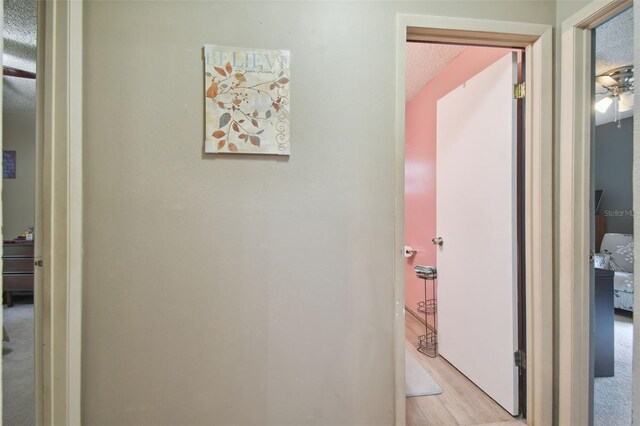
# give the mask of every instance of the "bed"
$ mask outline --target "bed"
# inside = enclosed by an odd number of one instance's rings
[[[634,257],[634,243],[632,234],[608,233],[604,235],[601,246],[601,252],[596,258],[596,267],[609,270],[614,271],[613,287],[614,297],[614,307],[618,309],[629,311],[633,311],[634,278],[634,271],[633,267]]]

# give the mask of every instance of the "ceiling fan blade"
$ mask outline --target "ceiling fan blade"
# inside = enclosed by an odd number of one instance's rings
[[[3,66],[3,75],[5,76],[22,78],[31,79],[36,79],[36,74],[32,72],[19,69],[7,66]]]

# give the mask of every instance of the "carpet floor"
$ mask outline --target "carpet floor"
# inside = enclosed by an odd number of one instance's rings
[[[4,306],[3,312],[4,324],[10,338],[10,342],[3,342],[3,360],[2,364],[3,376],[3,425],[12,426],[28,426],[35,425],[35,417],[34,358],[33,335],[34,331],[33,320],[34,315],[32,298],[24,297],[15,297],[14,306],[9,308]]]
[[[632,356],[633,334],[633,319],[622,316],[616,315],[614,329],[615,350],[614,355],[614,377],[594,378],[594,426],[624,426],[631,425],[632,393]]]

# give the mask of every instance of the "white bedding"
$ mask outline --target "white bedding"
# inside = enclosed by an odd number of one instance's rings
[[[634,289],[633,284],[633,273],[618,271],[614,273],[614,307],[620,309],[632,311],[633,309],[633,293]]]

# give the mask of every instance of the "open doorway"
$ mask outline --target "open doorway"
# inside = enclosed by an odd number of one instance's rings
[[[523,81],[524,51],[520,49],[408,42],[406,71],[405,214],[405,310],[405,368],[407,388],[407,418],[418,424],[476,424],[506,421],[525,415],[526,385],[524,370],[516,365],[515,355],[525,353],[524,277],[522,199],[524,182],[522,172],[524,104],[518,83]]]
[[[395,321],[395,371],[396,423],[403,424],[409,420],[407,410],[405,366],[407,342],[406,322],[410,319],[405,307],[406,286],[405,273],[407,260],[403,255],[406,242],[405,227],[405,194],[406,102],[405,98],[407,41],[515,48],[523,48],[527,59],[525,63],[526,83],[524,145],[524,185],[523,208],[525,253],[531,253],[523,261],[526,292],[524,300],[526,317],[524,334],[528,355],[521,358],[525,366],[526,386],[526,421],[531,424],[552,424],[553,385],[549,368],[553,361],[552,319],[553,315],[552,292],[552,200],[551,196],[552,144],[552,94],[550,89],[552,78],[552,28],[546,25],[467,19],[462,20],[443,17],[402,14],[398,16],[396,39],[397,54],[396,95],[395,239],[396,258],[394,279]]]
[[[594,399],[599,398],[593,387],[607,378],[594,378],[597,362],[602,361],[602,352],[608,353],[607,359],[614,359],[614,377],[616,356],[615,313],[613,304],[615,271],[600,267],[607,263],[606,254],[595,256],[603,248],[608,251],[609,242],[601,241],[599,249],[596,245],[597,225],[596,213],[597,183],[595,173],[599,145],[607,151],[617,148],[603,140],[594,143],[594,137],[601,136],[610,122],[597,126],[596,107],[602,110],[613,108],[614,115],[624,88],[613,83],[622,83],[625,77],[619,68],[631,63],[625,63],[603,72],[607,78],[599,79],[600,89],[595,84],[594,53],[599,33],[607,22],[629,9],[634,3],[630,0],[609,0],[589,3],[562,23],[561,110],[559,151],[560,157],[559,177],[561,194],[559,214],[559,277],[559,355],[558,420],[560,424],[593,424],[597,420],[594,416]],[[638,410],[629,410],[633,399],[637,403],[639,396],[635,391],[608,397],[604,402],[609,410],[615,410],[615,399],[620,398],[629,406],[628,412],[637,418],[633,423],[638,423]],[[633,36],[627,40],[615,27],[615,38],[623,44],[633,45]],[[632,250],[634,258],[636,249],[628,240],[626,244],[612,243],[614,252],[619,244]],[[638,339],[634,339],[631,357],[638,354]],[[632,418],[611,420],[615,423],[631,424]],[[623,118],[618,129],[616,122],[611,130],[623,130],[626,124]],[[636,229],[638,215],[629,212]],[[630,379],[634,389],[638,386],[633,374]],[[623,261],[630,254],[616,253]],[[633,175],[637,176],[637,165],[633,164]],[[632,187],[634,192],[639,188],[633,180]],[[608,229],[610,217],[604,217]],[[600,206],[597,212],[607,215]],[[636,194],[634,205],[639,201]],[[619,235],[632,235],[615,232]]]
[[[31,1],[37,7],[25,16],[37,19],[37,23],[25,25],[14,23],[13,41],[6,30],[3,34],[6,53],[10,53],[9,45],[13,42],[15,58],[32,58],[35,49],[37,58],[36,117],[35,223],[34,284],[34,361],[31,365],[34,371],[35,392],[35,424],[80,424],[81,353],[82,213],[82,104],[83,2],[70,1],[40,2]],[[20,37],[26,30],[32,35],[31,42]],[[18,9],[26,7],[25,2],[13,0]],[[3,397],[11,393],[10,386],[5,383]],[[5,232],[4,239],[13,238]],[[11,25],[3,20],[6,29]],[[17,159],[19,172],[21,159]],[[7,77],[2,82],[7,85]]]
[[[3,186],[2,196],[3,216],[3,310],[4,330],[2,367],[3,405],[3,424],[18,425],[36,425],[35,398],[34,315],[34,244],[36,165],[36,53],[37,6],[36,0],[6,0],[4,6],[3,37],[4,41],[3,62]]]
[[[593,353],[591,358],[592,372],[593,425],[632,425],[632,357],[633,353],[634,243],[632,178],[633,170],[633,117],[634,113],[633,10],[629,8],[592,30],[593,52],[592,76],[595,81],[595,103],[591,143],[593,199],[591,212],[595,215],[593,223],[594,279],[592,289],[593,320],[591,330]]]

